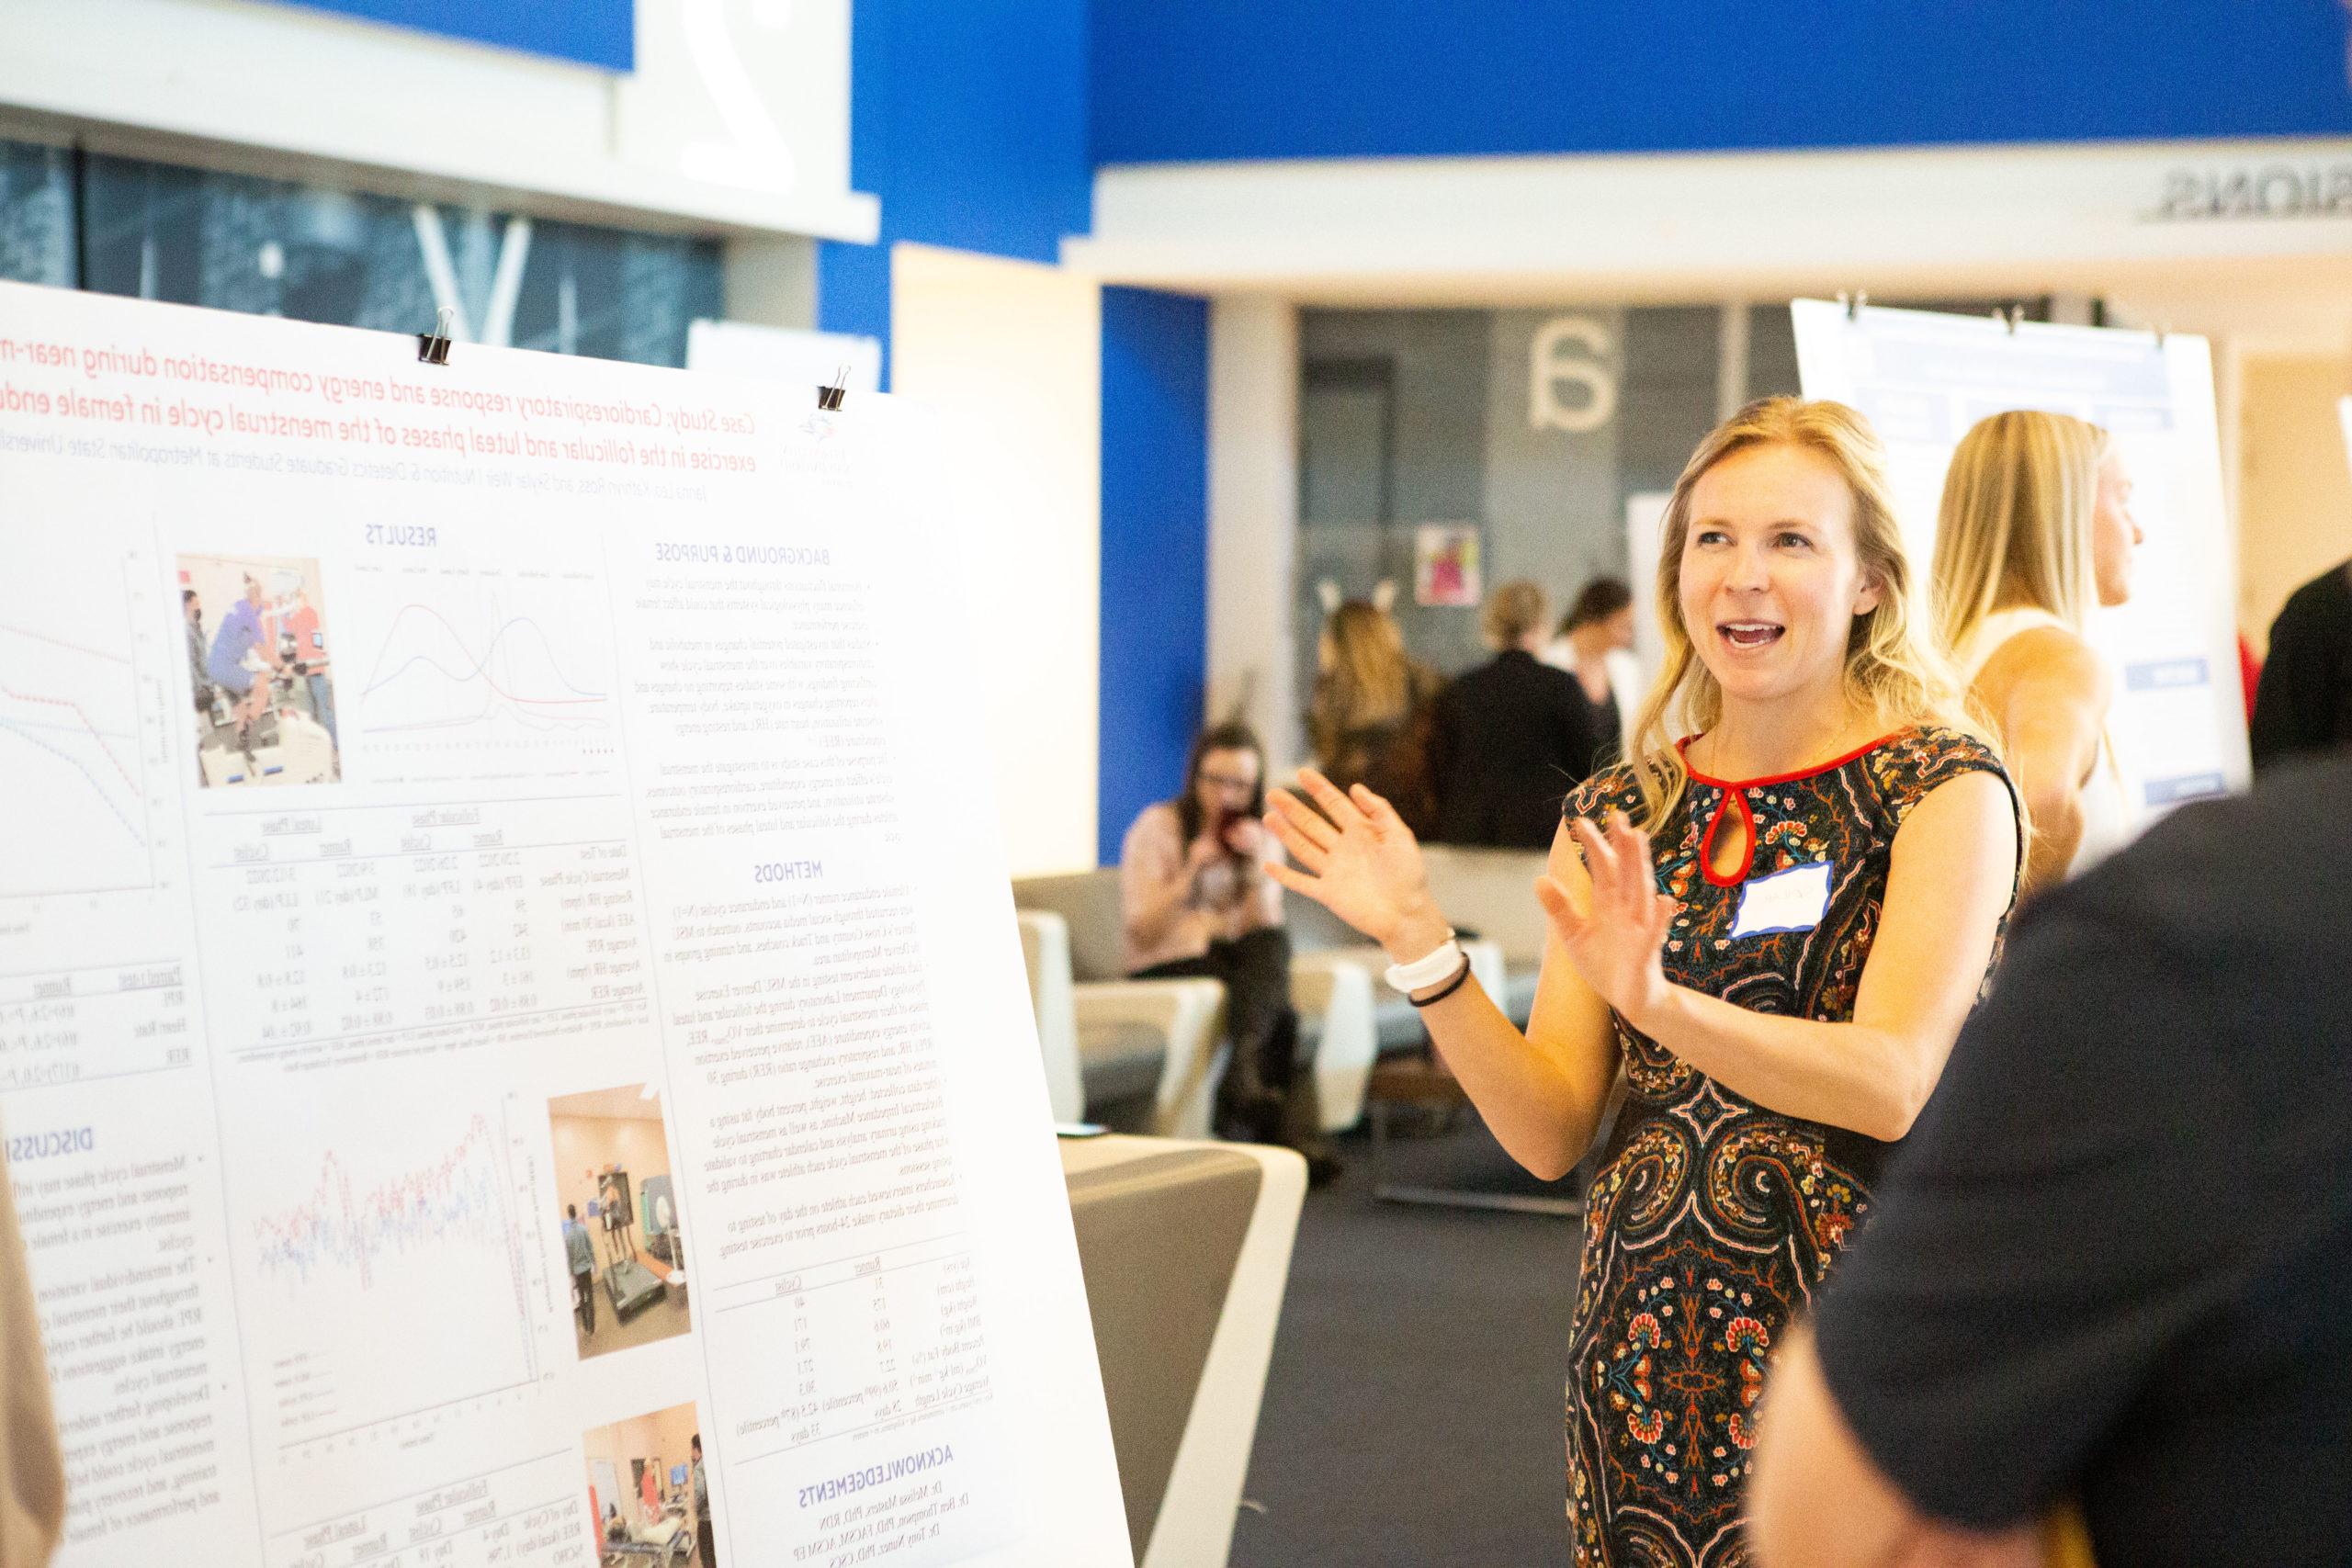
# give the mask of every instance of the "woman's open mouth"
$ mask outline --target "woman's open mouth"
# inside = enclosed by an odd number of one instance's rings
[[[1785,627],[1780,624],[1761,621],[1739,621],[1718,624],[1717,633],[1735,649],[1747,650],[1764,648],[1778,640],[1785,633]]]

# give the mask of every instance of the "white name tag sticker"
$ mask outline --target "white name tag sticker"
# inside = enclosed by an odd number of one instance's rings
[[[1770,875],[1750,879],[1745,886],[1731,934],[1733,940],[1756,935],[1807,931],[1816,926],[1826,913],[1834,874],[1834,863],[1824,861],[1797,865]]]

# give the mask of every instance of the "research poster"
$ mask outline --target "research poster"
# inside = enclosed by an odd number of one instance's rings
[[[415,340],[4,285],[0,293],[0,1112],[63,1438],[73,1500],[62,1564],[413,1568],[428,1564],[1096,1564],[1128,1561],[1124,1516],[963,651],[956,562],[1002,541],[965,540],[919,412],[870,395],[822,414],[811,391],[458,344],[445,367],[420,364]]]
[[[2134,482],[2132,511],[2144,534],[2127,604],[2095,612],[2090,636],[2118,673],[2109,734],[2139,825],[2185,801],[2246,786],[2250,773],[2235,640],[2235,567],[2224,508],[2209,346],[2201,337],[2045,324],[1797,299],[1792,306],[1804,393],[1849,402],[1869,416],[1888,446],[1898,505],[1914,561],[1930,563],[1944,474],[1958,441],[1977,420],[2007,409],[2044,409],[2086,419],[2108,429]]]

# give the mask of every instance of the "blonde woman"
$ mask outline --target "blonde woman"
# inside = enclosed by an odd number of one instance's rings
[[[1941,498],[1935,560],[1939,630],[1961,665],[1973,704],[1996,727],[2033,829],[2023,886],[2028,894],[2063,879],[2120,847],[2128,836],[2127,804],[2105,731],[2112,676],[2086,637],[2092,607],[2119,605],[2129,598],[2133,551],[2143,536],[2130,512],[2131,481],[2103,429],[2078,419],[2051,412],[2012,410],[1974,424],[1954,451]]]
[[[1429,889],[1417,843],[1383,800],[1301,774],[1319,813],[1286,792],[1272,795],[1270,823],[1296,863],[1269,873],[1383,943],[1446,1060],[1507,1150],[1537,1176],[1557,1179],[1584,1156],[1622,1062],[1630,1090],[1590,1190],[1570,1347],[1567,1514],[1577,1563],[1727,1564],[1746,1562],[1742,1518],[1757,1397],[1768,1362],[1862,1221],[1886,1145],[1908,1131],[1985,978],[2016,886],[2018,835],[2014,801],[1992,747],[1970,732],[1892,513],[1880,444],[1860,414],[1839,404],[1776,398],[1747,407],[1704,440],[1678,480],[1665,518],[1657,592],[1667,659],[1637,728],[1635,754],[1576,790],[1536,889],[1551,929],[1530,1026],[1521,1035],[1467,973]],[[1700,732],[1669,740],[1668,717],[1679,713]]]
[[[1318,673],[1306,724],[1317,768],[1344,790],[1361,782],[1389,801],[1416,834],[1428,833],[1434,820],[1434,801],[1429,774],[1429,744],[1433,705],[1442,682],[1435,673],[1408,656],[1399,626],[1382,602],[1341,602],[1329,614],[1318,645]]]

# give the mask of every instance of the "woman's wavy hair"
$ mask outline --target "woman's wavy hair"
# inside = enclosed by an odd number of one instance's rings
[[[1992,742],[1962,705],[1956,672],[1929,620],[1928,605],[1905,549],[1886,473],[1884,447],[1862,413],[1842,403],[1782,396],[1755,400],[1704,437],[1675,483],[1664,517],[1656,592],[1665,652],[1663,666],[1636,722],[1632,759],[1643,803],[1644,822],[1654,831],[1673,811],[1688,788],[1689,773],[1671,730],[1679,724],[1702,732],[1722,719],[1722,688],[1699,657],[1679,604],[1679,574],[1691,519],[1692,493],[1699,480],[1720,462],[1753,447],[1785,443],[1815,453],[1838,469],[1853,501],[1855,542],[1862,570],[1881,590],[1875,608],[1854,618],[1843,667],[1847,699],[1889,731],[1923,721],[1951,725]]]
[[[1411,703],[1413,668],[1396,618],[1368,601],[1349,600],[1331,612],[1322,631],[1332,651],[1331,667],[1317,682],[1308,722],[1318,758],[1328,757],[1340,737],[1349,731],[1389,728],[1404,723]]]
[[[2099,468],[2111,445],[2105,429],[2061,413],[2018,410],[1992,414],[1971,427],[1955,450],[1942,489],[1934,563],[1938,627],[1948,648],[1961,651],[1976,626],[1997,608],[2030,604],[2051,613],[2078,634],[2085,633],[2097,596],[2092,539]]]

